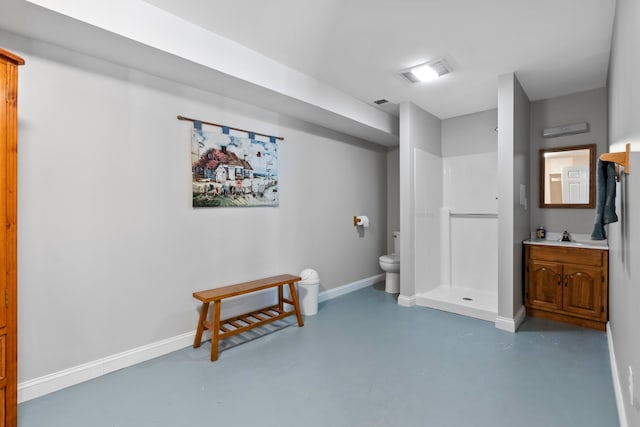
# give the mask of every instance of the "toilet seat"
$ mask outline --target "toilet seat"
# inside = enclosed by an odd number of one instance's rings
[[[386,272],[388,278],[390,274],[398,274],[400,271],[400,254],[392,253],[393,254],[384,255],[379,257],[379,262],[380,268]]]
[[[399,264],[400,262],[400,255],[398,254],[393,253],[393,254],[384,255],[379,257],[380,262],[388,264]]]

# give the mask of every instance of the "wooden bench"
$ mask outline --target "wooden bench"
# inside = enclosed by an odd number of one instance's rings
[[[193,348],[197,348],[201,345],[202,335],[205,329],[211,330],[212,335],[211,362],[218,359],[218,345],[220,340],[245,332],[251,329],[295,314],[300,327],[304,326],[299,306],[295,283],[301,280],[301,277],[286,274],[237,284],[193,293],[193,297],[203,302]],[[278,304],[224,320],[220,320],[221,302],[224,299],[271,288],[278,287]],[[291,299],[285,299],[283,289],[285,285],[289,286]],[[207,321],[209,306],[213,301],[213,313],[211,321]],[[284,303],[294,306],[292,310],[285,311]]]

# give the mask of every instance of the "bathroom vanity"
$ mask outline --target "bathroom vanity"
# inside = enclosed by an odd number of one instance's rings
[[[601,330],[605,330],[608,317],[608,247],[606,241],[592,241],[588,240],[565,242],[554,240],[541,240],[531,239],[524,242],[525,256],[525,306],[528,315],[546,318]]]

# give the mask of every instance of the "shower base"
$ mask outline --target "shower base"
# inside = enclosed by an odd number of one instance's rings
[[[497,315],[497,310],[498,300],[497,293],[477,290],[469,288],[446,286],[440,286],[434,290],[416,295],[416,305],[431,308],[463,315],[488,321],[495,322]]]

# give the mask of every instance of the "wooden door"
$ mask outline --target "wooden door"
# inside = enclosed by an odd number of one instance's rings
[[[534,260],[530,260],[528,276],[527,302],[530,307],[551,310],[558,310],[562,308],[562,288],[561,284],[562,272],[562,265],[557,263]]]
[[[0,427],[13,427],[17,425],[17,80],[18,76],[17,67],[25,62],[21,58],[0,48],[0,220],[0,242],[2,242],[0,252]]]
[[[603,276],[602,269],[583,266],[576,266],[566,265],[564,273],[563,309],[568,312],[585,317],[599,320],[606,316],[604,308],[604,304],[602,296],[603,292]]]

